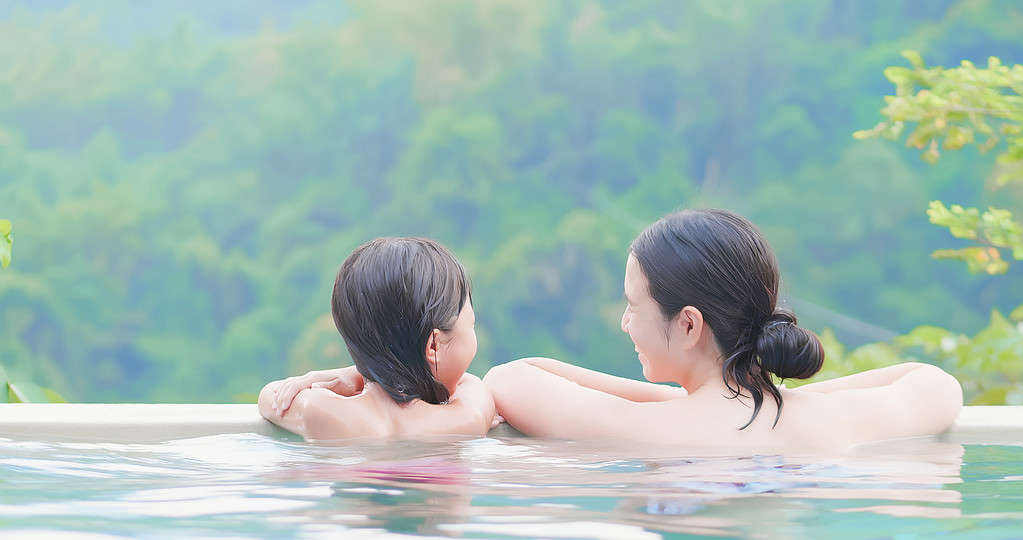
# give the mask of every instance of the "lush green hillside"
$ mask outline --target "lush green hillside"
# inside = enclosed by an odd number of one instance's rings
[[[881,73],[907,48],[920,50],[930,64],[985,63],[988,55],[1023,64],[1023,8],[1011,1],[859,2],[813,0],[740,2],[500,2],[347,2],[253,3],[244,9],[215,2],[185,2],[144,9],[133,2],[29,2],[0,9],[0,182],[0,217],[12,220],[19,236],[14,262],[0,273],[0,361],[12,378],[45,382],[71,400],[227,401],[288,373],[347,361],[327,312],[334,271],[352,247],[375,236],[412,234],[436,237],[455,250],[473,274],[481,349],[473,371],[523,355],[549,355],[622,374],[639,375],[631,344],[618,329],[625,248],[641,227],[678,206],[724,206],[746,214],[761,226],[778,251],[791,304],[808,325],[854,345],[888,338],[927,323],[972,334],[986,324],[992,306],[1007,312],[1023,301],[1019,265],[1000,278],[970,275],[961,264],[930,260],[930,251],[950,245],[947,232],[928,224],[925,211],[931,198],[1020,210],[1023,193],[1012,187],[991,193],[983,188],[994,161],[970,148],[927,166],[916,151],[883,141],[856,141],[851,133],[874,125],[891,86]]]

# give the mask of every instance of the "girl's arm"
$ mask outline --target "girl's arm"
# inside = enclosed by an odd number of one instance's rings
[[[513,370],[522,364],[528,364],[573,382],[581,386],[596,390],[635,402],[650,402],[665,401],[688,395],[684,388],[651,383],[611,375],[573,365],[549,358],[539,357],[533,357],[517,360],[504,365]]]

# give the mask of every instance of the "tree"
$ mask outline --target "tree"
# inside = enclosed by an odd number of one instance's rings
[[[990,151],[1004,142],[1006,147],[997,157],[993,184],[997,189],[1023,180],[1023,65],[1006,66],[997,57],[989,57],[987,68],[979,68],[965,59],[958,68],[927,67],[919,52],[908,50],[901,53],[913,67],[891,66],[883,73],[896,87],[896,96],[886,96],[887,106],[880,111],[887,118],[872,129],[855,132],[854,137],[862,139],[879,136],[894,140],[900,137],[908,124],[916,124],[906,140],[906,145],[923,150],[921,158],[932,164],[938,161],[942,149],[957,150],[983,139],[978,146],[982,152]],[[954,204],[948,207],[939,199],[930,203],[927,213],[932,223],[948,228],[953,237],[972,240],[975,245],[958,249],[935,250],[933,258],[965,261],[971,272],[1005,273],[1009,266],[1007,258],[1023,260],[1023,228],[1008,209],[989,207],[985,210]]]
[[[996,189],[1023,180],[1023,65],[1006,66],[993,56],[983,70],[964,60],[958,68],[926,67],[920,54],[914,51],[902,51],[913,67],[889,67],[883,73],[896,87],[896,96],[886,96],[887,105],[881,112],[887,118],[872,129],[856,132],[853,137],[864,139],[879,136],[894,140],[900,138],[908,123],[916,124],[906,141],[906,145],[924,150],[921,158],[932,164],[937,162],[943,150],[956,150],[975,143],[978,136],[986,138],[978,147],[985,153],[1005,142],[1006,149],[997,156],[994,183]],[[872,343],[847,356],[829,333],[823,336],[833,370],[836,359],[844,368],[852,359],[859,362],[858,368],[877,367],[905,359],[907,353],[918,352],[958,377],[962,383],[968,404],[1023,404],[1023,369],[1018,360],[1023,354],[1023,306],[1019,306],[1007,318],[993,309],[988,326],[973,336],[934,326],[920,326],[907,335],[894,339],[894,346]],[[964,248],[936,250],[933,258],[963,260],[972,273],[1004,274],[1010,265],[1006,258],[1023,259],[1023,229],[1008,209],[989,207],[984,211],[955,204],[947,206],[938,199],[930,202],[927,213],[932,223],[945,227],[957,238],[972,240],[976,245]]]

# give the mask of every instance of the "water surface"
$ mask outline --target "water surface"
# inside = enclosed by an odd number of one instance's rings
[[[921,438],[865,447],[850,456],[754,455],[712,456],[696,450],[652,449],[513,437],[321,446],[252,434],[234,434],[143,444],[46,442],[0,439],[0,536],[69,533],[104,538],[252,537],[383,536],[602,538],[658,538],[681,535],[792,538],[930,537],[937,534],[967,538],[1019,538],[1023,529],[1023,445],[962,445]]]

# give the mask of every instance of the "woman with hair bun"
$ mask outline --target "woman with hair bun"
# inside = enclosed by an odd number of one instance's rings
[[[954,422],[962,405],[961,387],[956,379],[931,364],[907,363],[791,389],[776,385],[771,377],[807,379],[820,371],[825,353],[815,333],[798,326],[794,313],[778,307],[779,270],[773,251],[754,225],[741,216],[722,210],[690,210],[669,214],[643,231],[629,248],[624,284],[627,304],[620,328],[631,337],[648,383],[611,376],[547,358],[525,358],[493,368],[483,380],[493,394],[499,412],[509,424],[529,435],[573,438],[612,437],[655,443],[724,447],[846,448],[856,443],[942,432]],[[677,383],[681,388],[656,383]]]

